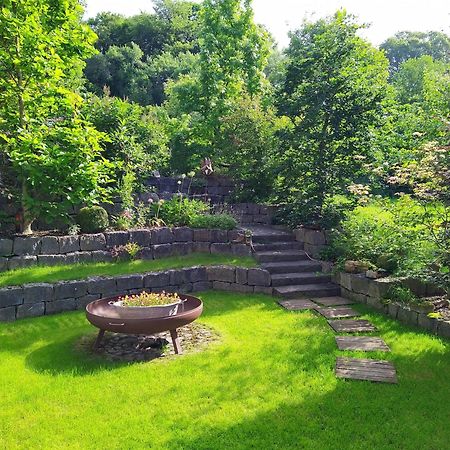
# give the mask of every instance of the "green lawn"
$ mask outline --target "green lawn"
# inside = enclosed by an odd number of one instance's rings
[[[257,264],[253,257],[241,257],[230,255],[199,253],[194,253],[189,255],[183,256],[170,257],[156,260],[141,260],[112,263],[96,263],[80,264],[60,266],[37,266],[0,273],[0,287],[4,286],[17,285],[33,282],[54,282],[66,280],[75,280],[82,279],[92,276],[110,276],[157,271],[202,265],[207,265],[224,264],[245,267],[255,267]]]
[[[324,319],[309,312],[287,312],[276,306],[272,298],[219,292],[209,292],[201,295],[206,304],[201,321],[219,331],[222,340],[203,352],[145,363],[125,365],[99,362],[75,351],[74,344],[83,335],[95,332],[80,312],[24,320],[9,324],[0,324],[0,440],[2,448],[45,449],[267,449],[361,449],[442,450],[450,447],[450,342],[408,328],[375,313],[365,315],[381,330],[380,334],[392,348],[392,353],[370,355],[391,359],[397,367],[399,384],[393,385],[335,379],[333,369],[336,355],[343,354],[336,349],[333,333]]]

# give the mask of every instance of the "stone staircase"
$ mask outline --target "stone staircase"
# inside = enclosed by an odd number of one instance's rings
[[[248,227],[252,232],[252,239],[256,257],[262,268],[266,269],[271,275],[274,294],[287,299],[326,297],[340,295],[340,288],[331,282],[331,275],[322,273],[322,267],[320,263],[310,259],[304,250],[301,243],[296,241],[294,234],[277,228],[264,226],[256,227]]]

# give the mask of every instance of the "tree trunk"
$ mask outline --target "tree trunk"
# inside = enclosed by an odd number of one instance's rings
[[[23,178],[22,183],[22,196],[21,200],[22,212],[22,222],[21,226],[23,234],[27,235],[31,235],[33,233],[32,229],[32,225],[35,219],[31,214],[27,205],[25,201],[27,194],[27,188],[25,180]]]

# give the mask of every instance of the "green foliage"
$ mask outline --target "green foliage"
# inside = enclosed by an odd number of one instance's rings
[[[396,285],[390,287],[388,291],[384,296],[384,300],[388,302],[397,302],[411,305],[412,304],[416,304],[420,303],[420,299],[415,295],[413,293],[409,288],[400,285]]]
[[[237,223],[236,219],[232,216],[228,214],[222,213],[224,214],[205,214],[194,216],[190,221],[190,226],[194,228],[216,229],[231,230],[237,227]]]
[[[84,114],[94,125],[97,129],[105,133],[108,138],[105,143],[105,156],[116,164],[120,186],[129,203],[130,183],[139,189],[143,181],[150,175],[153,170],[165,170],[169,156],[168,138],[165,113],[160,108],[151,106],[145,107],[119,99],[106,96],[101,98],[92,95],[84,105]],[[123,176],[130,177],[124,180]],[[135,181],[130,180],[134,177]]]
[[[90,207],[85,207],[81,208],[76,217],[77,222],[80,227],[82,233],[95,233],[99,232],[104,231],[108,228],[109,224],[109,220],[108,215],[105,209],[99,206],[94,206]]]
[[[370,147],[374,130],[382,114],[382,104],[387,88],[388,62],[382,53],[357,36],[359,25],[355,24],[352,17],[340,10],[335,16],[312,23],[305,23],[303,27],[291,35],[291,42],[287,52],[289,60],[286,71],[286,78],[280,98],[280,111],[291,118],[293,128],[283,134],[283,150],[279,161],[278,200],[287,203],[299,202],[313,212],[319,222],[323,216],[325,206],[328,197],[345,192],[350,182],[363,174],[363,163],[366,157],[371,157]]]
[[[335,256],[340,259],[365,260],[378,267],[397,273],[403,274],[413,272],[425,267],[433,260],[435,246],[430,240],[430,229],[426,221],[423,209],[419,203],[408,196],[404,196],[395,201],[386,199],[374,201],[366,206],[360,206],[348,213],[338,229],[333,231],[331,243]]]
[[[180,195],[161,203],[153,204],[153,209],[155,216],[164,221],[166,226],[183,226],[190,225],[193,219],[198,216],[204,214],[209,211],[209,206],[205,203],[199,200],[192,200]]]
[[[427,33],[419,32],[402,31],[397,33],[392,37],[388,38],[385,42],[381,44],[380,49],[384,50],[390,62],[390,70],[394,74],[404,62],[412,58],[419,58],[425,55],[431,56],[435,59],[450,62],[450,37],[441,32],[432,31]]]
[[[79,84],[84,59],[95,52],[92,45],[95,36],[87,26],[81,24],[82,8],[77,0],[34,1],[28,0],[19,1],[5,0],[0,11],[0,133],[1,151],[6,153],[7,169],[14,173],[16,182],[13,188],[22,205],[22,225],[24,233],[31,233],[31,225],[37,217],[51,218],[66,215],[70,206],[79,204],[83,200],[89,203],[104,199],[107,193],[104,186],[109,180],[107,174],[108,165],[101,159],[99,141],[102,137],[89,124],[78,117],[80,98],[71,90]]]

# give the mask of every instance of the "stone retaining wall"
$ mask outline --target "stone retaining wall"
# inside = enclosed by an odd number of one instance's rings
[[[230,253],[241,256],[251,255],[251,248],[243,244],[233,243],[239,235],[239,230],[228,231],[224,230],[192,229],[187,227],[165,228],[141,229],[126,231],[118,231],[72,236],[56,236],[0,238],[0,272],[38,264],[43,265],[56,265],[95,262],[105,262],[112,261],[111,250],[115,247],[131,242],[139,244],[142,248],[140,256],[144,259],[157,259],[177,255],[185,255],[193,252],[220,253]]]
[[[47,315],[60,312],[84,309],[87,304],[97,299],[128,294],[134,294],[144,291],[159,292],[163,291],[188,293],[213,289],[245,293],[259,293],[272,294],[270,273],[260,268],[246,268],[223,266],[200,266],[190,268],[108,277],[91,277],[85,280],[63,281],[55,283],[35,283],[12,287],[0,288],[0,321],[13,321],[17,319]]]
[[[257,225],[267,225],[272,223],[272,219],[277,207],[251,203],[240,203],[238,204],[219,205],[213,208],[217,212],[227,212],[233,215],[239,223],[248,225],[252,224]]]
[[[428,317],[427,312],[422,311],[420,307],[409,306],[404,306],[392,303],[387,305],[383,300],[388,291],[392,286],[400,284],[410,289],[416,296],[430,296],[439,295],[441,292],[433,286],[413,279],[399,279],[395,280],[382,278],[375,280],[369,279],[363,274],[338,273],[334,277],[334,281],[341,286],[341,292],[342,296],[357,302],[366,304],[406,324],[424,328],[433,333],[441,336],[450,338],[450,322],[438,319]]]

